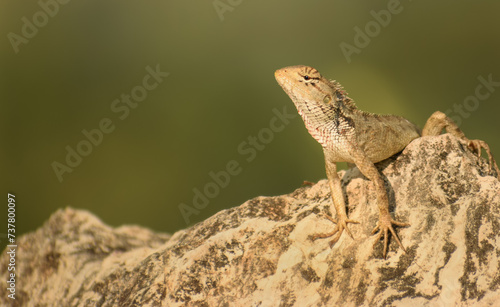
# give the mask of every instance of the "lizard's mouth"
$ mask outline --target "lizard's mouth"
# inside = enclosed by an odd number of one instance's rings
[[[282,85],[284,82],[286,70],[287,69],[283,68],[281,69],[276,70],[274,74],[275,78],[280,85],[280,86],[284,86]]]
[[[290,79],[291,78],[290,73],[287,69],[288,68],[282,68],[275,71],[274,75],[277,82],[289,96],[291,93],[292,83]]]

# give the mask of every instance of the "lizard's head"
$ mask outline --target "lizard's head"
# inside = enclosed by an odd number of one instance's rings
[[[323,146],[327,146],[332,140],[332,133],[336,133],[345,134],[348,128],[352,133],[354,126],[352,119],[345,112],[355,108],[353,103],[343,90],[340,84],[335,81],[330,81],[324,78],[316,69],[306,66],[291,66],[280,69],[275,72],[275,77],[277,81],[294,103],[306,126],[310,134]]]
[[[297,106],[304,104],[330,104],[336,91],[333,84],[322,76],[316,69],[308,66],[299,65],[297,66],[291,66],[280,69],[275,72],[275,77],[278,83]]]

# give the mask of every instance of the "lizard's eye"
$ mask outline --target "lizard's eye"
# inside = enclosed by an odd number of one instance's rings
[[[311,78],[307,75],[306,74],[303,78],[305,79],[303,80],[307,80],[306,81],[310,79]]]
[[[329,103],[331,99],[330,95],[326,95],[323,99],[323,103],[327,104]]]

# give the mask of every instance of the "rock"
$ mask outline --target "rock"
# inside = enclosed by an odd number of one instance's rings
[[[329,214],[330,202],[327,180],[323,180],[312,186],[305,186],[288,195],[273,197],[257,197],[237,207],[221,211],[208,219],[173,235],[153,233],[145,228],[126,226],[114,229],[105,225],[90,213],[70,208],[58,211],[38,230],[18,238],[16,261],[16,301],[9,299],[5,284],[0,289],[0,305],[29,306],[341,306],[450,306],[455,305],[478,306],[492,306],[500,301],[500,182],[485,160],[477,158],[466,146],[450,135],[418,138],[398,155],[378,164],[385,177],[393,213],[399,220],[411,223],[409,227],[397,229],[407,254],[392,239],[387,259],[382,258],[382,245],[379,241],[373,249],[374,237],[370,233],[378,219],[373,185],[355,168],[340,172],[348,203],[348,215],[362,224],[349,226],[355,239],[345,235],[330,249],[328,239],[309,240],[309,235],[331,230],[333,225],[321,215]],[[7,281],[8,256],[5,251],[0,258],[1,280]]]

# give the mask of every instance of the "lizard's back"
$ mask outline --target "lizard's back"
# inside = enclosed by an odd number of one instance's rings
[[[420,137],[420,129],[415,125],[403,117],[392,115],[378,115],[357,110],[352,114],[356,131],[356,141],[361,148],[371,161],[375,163],[386,159],[402,150],[413,140]]]

